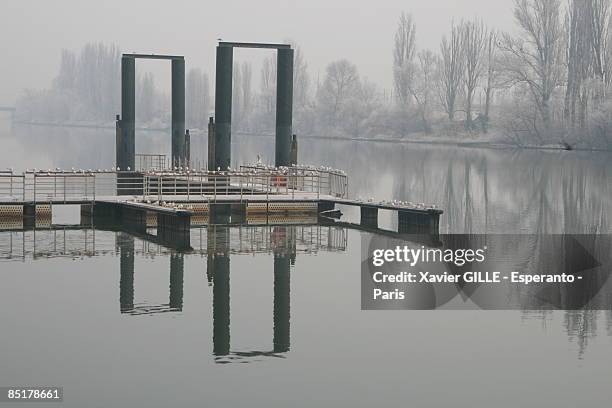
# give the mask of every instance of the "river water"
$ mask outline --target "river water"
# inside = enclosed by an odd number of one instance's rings
[[[232,241],[225,263],[211,267],[205,252],[179,255],[127,234],[101,230],[19,233],[1,232],[0,293],[0,385],[63,385],[65,407],[100,406],[191,406],[342,407],[389,406],[602,407],[612,399],[612,313],[608,311],[457,311],[405,312],[360,311],[361,232],[316,226],[278,228],[226,228],[220,231],[192,230],[192,246],[204,246],[221,237]],[[299,156],[300,163],[329,166],[347,171],[351,196],[381,200],[396,199],[436,205],[446,211],[441,220],[441,233],[550,233],[612,233],[612,154],[604,153],[465,148],[429,145],[300,139]],[[0,168],[110,168],[114,160],[114,130],[104,129],[73,129],[0,123]],[[234,136],[232,163],[273,160],[272,137]],[[169,154],[170,139],[163,131],[137,134],[137,152]],[[193,135],[192,156],[197,163],[206,157],[204,137]],[[290,238],[297,243],[295,253],[287,254],[282,245]],[[390,215],[382,218],[381,226],[395,227]],[[212,286],[210,269],[223,276]],[[36,251],[28,249],[32,241],[39,243]]]

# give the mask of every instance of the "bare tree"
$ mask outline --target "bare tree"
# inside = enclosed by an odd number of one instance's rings
[[[243,120],[243,110],[242,112],[243,105],[242,96],[243,98],[242,89],[242,75],[241,64],[237,62],[233,64],[232,93],[232,126],[237,130],[241,128]]]
[[[465,22],[460,25],[460,30],[463,37],[463,47],[465,63],[465,74],[463,79],[465,84],[465,92],[466,128],[471,130],[473,126],[472,109],[473,111],[473,100],[476,88],[479,84],[484,72],[486,65],[485,54],[487,42],[487,29],[482,21],[478,20]]]
[[[359,90],[360,84],[359,75],[356,66],[347,60],[343,59],[329,63],[326,69],[326,77],[318,95],[319,103],[322,112],[328,116],[328,120],[332,123],[340,119],[344,113],[344,109],[347,103]]]
[[[207,74],[202,72],[199,68],[193,68],[188,71],[186,82],[186,116],[187,126],[200,129],[204,129],[208,121],[208,117],[210,106],[210,96],[209,83]]]
[[[573,127],[576,123],[576,117],[578,116],[581,129],[585,126],[586,118],[586,110],[589,92],[587,81],[591,74],[593,63],[593,49],[590,45],[592,37],[590,32],[591,28],[590,5],[586,4],[584,0],[570,0],[568,7],[565,24],[566,41],[567,79],[564,106],[564,116],[567,124]]]
[[[529,89],[544,124],[548,128],[551,123],[551,99],[556,88],[562,85],[564,79],[563,58],[563,32],[560,17],[560,0],[515,0],[514,16],[521,30],[520,36],[514,37],[509,34],[504,34],[500,46],[504,52],[504,59],[503,64],[508,75],[508,81],[515,84],[526,84]]]
[[[450,37],[444,36],[441,45],[441,57],[439,70],[441,86],[440,93],[440,101],[450,121],[454,120],[455,116],[457,100],[459,96],[464,75],[464,67],[463,48],[464,38],[459,27],[452,25]]]
[[[154,79],[152,73],[148,72],[143,76],[138,78],[138,83],[136,89],[136,110],[137,120],[147,123],[154,119],[156,106],[155,107],[156,93]]]
[[[275,109],[276,87],[276,59],[273,57],[269,57],[264,60],[261,71],[260,91],[260,95],[265,113],[269,115],[273,113]]]
[[[605,73],[604,78],[605,82],[605,86],[608,87],[612,84],[612,73],[611,75],[612,67],[612,15],[609,15],[606,33],[606,38],[604,56],[604,69]]]
[[[402,12],[395,35],[393,57],[394,55],[393,76],[396,99],[401,106],[405,108],[409,106],[411,101],[410,89],[414,78],[414,59],[416,52],[416,27],[411,14]]]
[[[352,135],[357,136],[361,135],[364,130],[368,130],[372,122],[371,118],[373,114],[380,105],[380,94],[375,84],[366,78],[359,80],[357,85],[346,98],[346,100],[343,105],[340,125]]]
[[[497,33],[492,29],[488,34],[486,40],[486,63],[487,77],[484,89],[485,99],[484,128],[485,133],[488,129],[488,125],[490,120],[490,113],[493,91],[496,85],[496,80],[498,69],[496,57],[497,47]]]
[[[295,49],[294,70],[294,93],[295,107],[297,111],[304,109],[308,104],[310,89],[310,80],[305,59],[302,51],[300,47],[296,45]]]
[[[606,62],[608,49],[607,45],[609,24],[610,20],[610,10],[611,4],[610,0],[588,0],[587,3],[589,17],[590,27],[589,31],[590,35],[590,43],[593,53],[594,73],[602,84],[606,82]],[[578,0],[573,0],[574,4]]]
[[[251,63],[244,61],[241,66],[240,84],[241,102],[241,108],[243,119],[243,126],[246,126],[248,122],[253,108],[252,104],[253,100],[252,93],[252,72]]]
[[[432,85],[435,81],[434,74],[435,74],[436,56],[431,50],[423,50],[418,53],[417,57],[418,63],[414,79],[411,83],[410,92],[417,105],[418,112],[422,120],[425,133],[429,134],[432,130],[429,118],[430,111],[432,107]]]
[[[77,73],[77,61],[75,53],[64,48],[61,52],[61,59],[59,72],[57,76],[54,81],[54,87],[60,90],[69,90],[74,89],[75,85],[75,80]]]

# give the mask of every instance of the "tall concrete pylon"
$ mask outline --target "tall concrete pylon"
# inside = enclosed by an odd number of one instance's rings
[[[261,48],[277,50],[277,89],[276,112],[275,166],[291,166],[291,146],[293,102],[293,73],[294,51],[289,44],[243,43],[235,42],[220,42],[216,51],[216,79],[215,98],[214,169],[227,170],[231,163],[231,144],[232,96],[233,48]]]

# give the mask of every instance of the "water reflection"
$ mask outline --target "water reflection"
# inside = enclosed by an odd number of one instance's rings
[[[375,143],[301,138],[299,160],[304,163],[330,166],[346,170],[350,181],[350,194],[354,197],[403,200],[435,204],[446,211],[440,223],[442,233],[476,234],[480,233],[515,234],[612,234],[610,215],[612,211],[612,157],[609,153],[479,149],[411,144]],[[205,254],[207,278],[212,287],[214,327],[213,334],[214,354],[220,357],[244,357],[230,349],[230,258],[237,253],[271,254],[275,260],[269,265],[274,272],[274,327],[270,350],[262,354],[290,349],[290,271],[296,255],[287,249],[287,236],[309,234],[307,229],[288,227],[283,234],[271,228],[219,227],[194,230],[191,239],[192,253]],[[114,131],[110,129],[73,129],[15,125],[13,129],[3,131],[0,158],[3,166],[18,168],[108,168],[114,163]],[[147,312],[164,309],[178,314],[182,309],[184,261],[187,253],[170,258],[175,251],[151,240],[153,234],[131,233],[116,239],[128,241],[120,251],[120,309],[127,315],[138,309]],[[169,256],[170,267],[168,303],[163,305],[134,305],[134,257]],[[113,248],[105,248],[94,239],[95,230],[53,231],[56,239],[39,240],[34,253],[39,258],[53,256],[83,257],[115,252]],[[564,311],[566,334],[583,349],[597,332],[612,335],[612,311]],[[273,163],[274,138],[236,135],[232,149],[233,164],[255,161],[259,154],[264,162]],[[138,153],[170,153],[170,140],[165,132],[139,132],[136,140]],[[1,249],[17,259],[31,259],[26,244],[34,233],[11,233],[2,240],[11,250]],[[204,163],[207,156],[204,134],[192,134],[193,161]],[[327,249],[306,246],[307,237],[296,241],[296,254],[308,254]],[[540,319],[544,324],[550,313],[526,311],[521,314],[526,319]],[[531,242],[525,249],[526,258],[541,252],[541,243]],[[82,248],[71,251],[70,245],[80,241]],[[37,231],[38,238],[45,238],[45,231]]]
[[[134,287],[135,265],[135,254],[134,245],[135,237],[129,234],[120,232],[116,237],[119,254],[120,283],[119,285],[120,289],[119,300],[121,313],[135,315],[139,315],[143,314],[148,315],[167,312],[180,312],[183,308],[183,285],[184,263],[184,254],[172,253],[169,256],[170,265],[169,272],[169,300],[167,304],[151,305],[153,304],[134,304],[135,291]]]
[[[195,245],[186,252],[177,251],[146,239],[154,235],[111,230],[105,233],[92,227],[85,229],[51,226],[47,229],[0,233],[0,257],[9,260],[33,260],[60,257],[75,259],[110,254],[117,256],[119,271],[119,310],[121,314],[133,316],[183,312],[185,258],[192,255],[200,255],[206,264],[205,278],[212,288],[212,353],[216,362],[222,363],[251,361],[266,357],[281,357],[291,350],[291,272],[299,254],[306,255],[324,251],[345,251],[347,247],[347,230],[336,226],[310,225],[302,226],[288,225],[282,226],[213,225],[203,228],[193,228],[191,234]],[[433,287],[429,297],[432,309],[448,303],[460,292],[463,303],[469,301],[486,308],[493,308],[505,302],[514,302],[526,319],[541,319],[544,323],[550,314],[551,307],[574,309],[565,311],[563,325],[570,341],[576,342],[579,348],[579,358],[583,355],[591,338],[603,331],[610,335],[612,324],[612,293],[609,286],[609,271],[605,274],[587,272],[583,274],[585,279],[574,285],[547,285],[544,289],[536,284],[517,292],[498,286],[483,291],[483,284],[462,284],[458,287]],[[574,272],[578,270],[590,271],[611,261],[610,235],[602,235],[596,240],[587,236],[544,238],[537,235],[516,235],[512,241],[506,235],[501,246],[496,235],[440,235],[438,245],[448,248],[489,247],[504,250],[488,254],[491,260],[512,270]],[[233,349],[231,339],[231,258],[240,254],[271,254],[269,269],[273,275],[272,329],[269,349],[257,350]],[[134,302],[139,290],[134,283],[135,276],[147,272],[147,265],[136,271],[138,257],[159,258],[157,262],[167,262],[168,303]],[[593,264],[575,264],[574,259],[589,259],[579,254],[583,249],[593,255]],[[95,235],[110,233],[115,237],[113,245]],[[559,251],[559,246],[564,246],[564,258],[550,256]],[[394,237],[383,237],[389,242],[383,246],[393,247]],[[418,245],[436,245],[432,240],[418,241]],[[409,298],[423,300],[422,292]],[[450,271],[460,274],[467,266]],[[601,320],[606,322],[603,328],[596,324]]]
[[[301,226],[233,226],[220,224],[191,230],[195,245],[186,252],[180,252],[160,245],[153,234],[136,231],[115,231],[115,249],[119,262],[119,310],[124,315],[153,315],[161,313],[177,313],[183,311],[184,258],[190,254],[200,254],[206,258],[206,276],[212,286],[213,334],[213,353],[216,362],[223,363],[243,361],[260,357],[279,357],[290,351],[290,279],[291,267],[295,264],[298,251],[303,254],[315,254],[321,251],[344,251],[346,247],[346,230],[332,226],[309,225]],[[269,253],[273,255],[273,263],[269,266],[273,271],[273,330],[270,350],[231,350],[230,257],[245,253]],[[2,258],[9,260],[37,259],[69,256],[73,259],[85,256],[90,257],[114,252],[104,241],[95,243],[96,228],[58,227],[51,226],[47,229],[0,233],[0,247]],[[161,255],[169,259],[169,287],[168,302],[163,304],[135,303],[135,297],[139,289],[134,286],[136,258]],[[106,224],[106,229],[115,230]],[[141,273],[145,273],[147,268],[142,268]],[[215,219],[218,222],[230,220]],[[126,225],[116,228],[126,229]]]

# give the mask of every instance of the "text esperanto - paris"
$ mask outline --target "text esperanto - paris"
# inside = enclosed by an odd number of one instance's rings
[[[410,272],[404,272],[397,274],[386,274],[382,272],[375,272],[372,276],[372,280],[376,283],[499,283],[503,281],[508,281],[528,285],[534,283],[573,283],[576,279],[576,275],[566,274],[524,274],[515,271],[505,275],[501,272],[475,272],[471,271],[460,274],[449,274],[448,272],[440,273],[420,272],[416,273]]]

